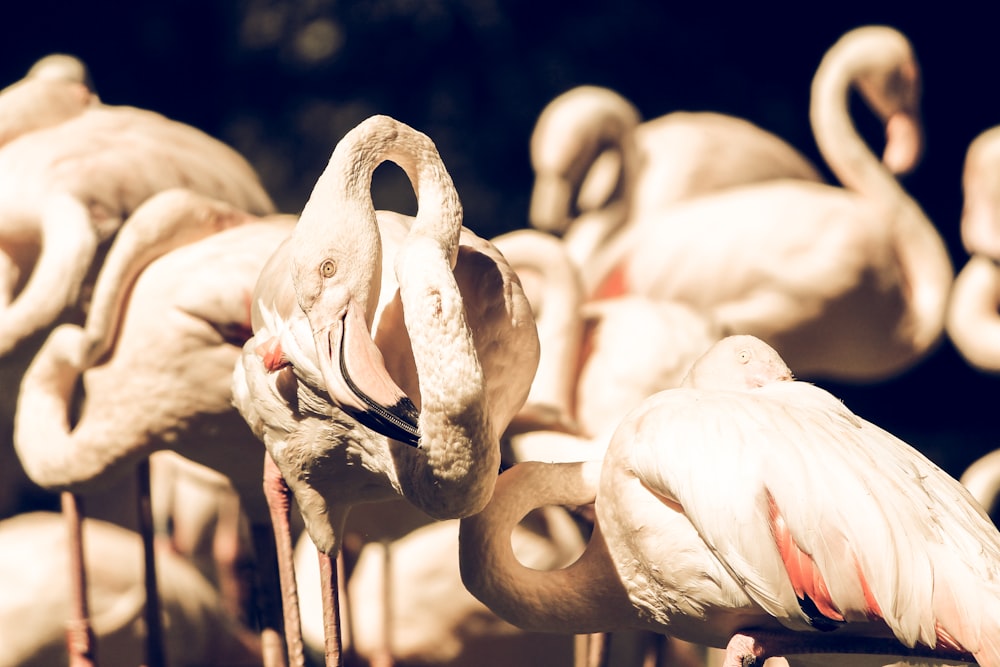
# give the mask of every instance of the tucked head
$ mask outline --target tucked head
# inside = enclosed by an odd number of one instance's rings
[[[791,371],[775,350],[765,342],[751,335],[733,335],[722,339],[714,345],[694,363],[684,380],[681,386],[703,389],[722,389],[737,390],[757,388],[776,381],[790,381],[794,379]]]

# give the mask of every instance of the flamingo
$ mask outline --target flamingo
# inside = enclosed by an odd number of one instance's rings
[[[813,652],[934,656],[992,667],[1000,662],[1000,534],[965,488],[906,443],[849,411],[836,397],[813,385],[795,380],[775,349],[753,336],[730,336],[715,344],[692,368],[682,387],[655,394],[627,416],[616,431],[603,462],[553,463],[523,462],[502,474],[488,509],[462,522],[460,541],[461,574],[470,591],[502,617],[524,629],[578,632],[640,627],[714,647],[727,647],[726,667],[751,664],[758,658],[785,655],[791,665]],[[526,511],[543,504],[580,504],[596,498],[596,529],[581,558],[566,569],[541,573],[517,563],[507,542],[511,527]],[[859,655],[850,664],[866,664]]]
[[[294,216],[255,217],[228,204],[185,189],[171,189],[151,197],[136,210],[114,242],[95,285],[93,306],[84,326],[64,323],[53,330],[27,369],[22,382],[15,421],[15,449],[28,476],[41,488],[89,494],[126,475],[156,450],[170,449],[226,475],[240,496],[256,537],[270,533],[270,520],[260,492],[262,458],[245,456],[260,446],[232,404],[231,377],[243,343],[249,336],[249,296],[263,264],[292,228]],[[281,650],[278,622],[264,616],[265,649],[270,665]],[[81,377],[85,396],[78,416],[74,416],[73,388]],[[266,557],[266,542],[258,542],[258,557]]]
[[[1000,255],[1000,235],[998,231],[998,214],[1000,210],[995,169],[1000,159],[1000,127],[995,127],[978,134],[967,150],[963,175],[964,205],[961,222],[961,237],[964,248],[970,257],[955,279],[947,314],[946,328],[949,338],[966,361],[979,370],[992,373],[1000,373],[1000,319],[997,314],[1000,301],[1000,270],[997,265]]]
[[[540,342],[540,359],[527,402],[512,423],[509,432],[514,442],[524,442],[523,432],[532,431],[531,439],[538,440],[541,432],[563,432],[572,436],[564,439],[553,433],[551,441],[576,442],[581,450],[592,449],[589,439],[605,439],[625,414],[646,397],[661,390],[678,386],[692,363],[722,336],[717,326],[688,305],[631,295],[587,302],[580,287],[579,272],[562,240],[534,229],[518,229],[492,239],[521,279],[536,321]],[[556,456],[560,460],[579,460],[574,457]]]
[[[273,214],[274,206],[251,165],[232,148],[195,128],[141,108],[103,104],[86,87],[86,68],[65,58],[45,58],[24,79],[0,94],[0,136],[5,137],[0,153],[0,385],[17,387],[27,366],[53,327],[60,322],[80,323],[84,318],[94,277],[114,234],[140,203],[159,190],[185,186],[258,215]],[[15,391],[0,393],[0,466],[4,479],[0,515],[11,514],[31,491],[11,453]],[[2,110],[13,110],[13,121]]]
[[[30,512],[0,521],[0,606],[0,667],[40,667],[67,663],[65,626],[69,570],[64,566],[67,536],[61,516],[51,512]],[[169,620],[165,637],[171,665],[195,667],[210,664],[236,667],[260,665],[260,643],[224,608],[217,590],[182,556],[168,549],[159,549],[158,581],[165,615]],[[100,641],[102,660],[107,664],[138,665],[142,659],[142,610],[145,598],[141,565],[142,542],[136,533],[103,521],[88,518],[84,523],[87,571],[95,630]]]
[[[919,79],[916,59],[906,36],[887,26],[866,26],[846,33],[825,55],[816,72],[812,86],[811,119],[821,151],[845,188],[790,179],[734,188],[678,205],[665,214],[640,221],[607,249],[606,261],[593,269],[601,286],[597,294],[631,293],[686,302],[706,313],[728,333],[750,333],[770,342],[799,374],[856,382],[884,380],[916,364],[933,350],[942,337],[946,306],[954,274],[948,250],[930,219],[865,145],[849,120],[848,97],[852,85],[892,93],[885,105],[900,111],[889,118],[890,133],[914,134]]]
[[[28,132],[55,125],[84,112],[86,108],[99,102],[97,95],[93,92],[87,67],[77,58],[62,54],[52,54],[41,59],[35,63],[24,78],[0,90],[0,146]]]
[[[244,345],[243,362],[233,375],[237,407],[265,445],[297,503],[324,570],[324,612],[331,625],[338,610],[333,563],[340,549],[345,519],[351,505],[403,497],[434,519],[456,518],[479,510],[490,499],[500,463],[499,436],[525,401],[538,358],[538,340],[529,305],[514,273],[494,246],[462,227],[461,203],[433,142],[425,135],[388,116],[370,116],[339,141],[291,235],[263,269],[253,299],[253,338]],[[387,159],[404,168],[418,196],[417,217],[374,211],[370,192],[372,172]],[[327,662],[340,660],[339,632],[327,624]]]
[[[642,123],[638,109],[619,93],[606,87],[582,85],[562,93],[549,102],[539,116],[531,136],[530,151],[535,178],[529,206],[529,220],[533,227],[562,235],[579,266],[586,266],[604,244],[637,218],[660,211],[673,203],[736,185],[780,178],[798,178],[817,182],[823,179],[808,159],[781,138],[739,117],[709,112],[673,112]]]
[[[967,467],[960,477],[960,481],[980,504],[995,523],[1000,524],[1000,473],[1000,449],[996,449],[980,457]]]

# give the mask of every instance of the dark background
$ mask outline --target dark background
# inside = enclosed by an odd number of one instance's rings
[[[236,147],[254,164],[282,211],[295,213],[301,208],[339,137],[373,112],[390,114],[434,138],[463,198],[467,226],[487,237],[524,226],[531,179],[527,142],[537,115],[551,98],[577,84],[608,85],[632,100],[647,118],[678,110],[711,110],[742,116],[781,136],[822,166],[807,122],[810,79],[824,51],[846,30],[868,23],[892,24],[913,41],[923,69],[926,149],[921,166],[903,182],[945,236],[958,269],[967,259],[958,241],[962,164],[967,146],[978,133],[1000,122],[996,75],[1000,61],[993,10],[965,10],[957,3],[926,3],[920,12],[913,3],[800,3],[794,11],[763,10],[760,3],[742,3],[736,11],[718,3],[683,4],[634,0],[557,2],[546,0],[308,0],[300,2],[187,0],[156,3],[56,2],[41,0],[5,7],[0,19],[0,86],[20,78],[36,59],[55,50],[75,54],[87,62],[104,103],[142,106],[198,127]],[[825,383],[858,413],[905,438],[957,476],[974,457],[1000,445],[994,414],[1000,379],[969,369],[946,340],[932,357],[895,380],[856,388]],[[412,212],[413,202],[401,175],[379,171],[381,206]],[[859,110],[858,124],[875,149],[881,149],[879,124]]]

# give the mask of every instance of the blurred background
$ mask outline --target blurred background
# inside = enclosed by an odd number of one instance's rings
[[[761,9],[762,3],[745,3],[735,10],[712,3],[673,3],[637,0],[554,2],[550,0],[174,0],[154,3],[28,1],[6,5],[0,25],[0,87],[20,78],[37,58],[52,52],[70,52],[86,61],[103,102],[144,107],[197,127],[231,144],[252,162],[283,212],[299,212],[339,137],[373,113],[390,114],[433,137],[462,197],[468,227],[487,238],[525,225],[532,176],[527,143],[536,118],[547,102],[570,87],[585,83],[609,86],[633,101],[647,119],[677,110],[709,110],[741,116],[779,135],[822,166],[807,122],[810,80],[824,51],[846,30],[869,23],[890,24],[911,38],[923,68],[926,150],[921,165],[903,181],[947,239],[957,270],[967,260],[957,237],[962,204],[961,170],[967,146],[978,133],[1000,122],[995,70],[1000,63],[992,9],[962,10],[936,4],[919,13],[911,3],[810,4],[788,12]],[[825,384],[858,413],[906,439],[956,476],[977,456],[1000,445],[1000,426],[994,424],[1000,379],[969,369],[946,340],[931,358],[901,377],[870,386]],[[413,212],[414,200],[400,171],[380,167],[377,206]],[[876,151],[881,149],[881,126],[858,104],[857,123]]]

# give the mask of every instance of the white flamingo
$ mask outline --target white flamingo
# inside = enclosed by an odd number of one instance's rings
[[[260,446],[232,404],[231,377],[243,343],[249,336],[249,298],[262,265],[292,229],[293,216],[255,217],[228,204],[183,189],[163,191],[141,204],[115,240],[95,285],[93,307],[84,326],[65,324],[55,328],[29,366],[21,385],[15,424],[15,447],[29,478],[45,489],[85,493],[95,491],[132,471],[135,465],[160,449],[172,449],[229,477],[240,496],[257,536],[270,534],[269,516],[260,491],[263,456],[246,456]],[[267,655],[281,652],[278,620],[263,618]],[[74,387],[81,378],[85,396],[76,415]]]
[[[975,368],[989,373],[1000,373],[1000,317],[997,312],[1000,301],[1000,268],[996,265],[1000,257],[1000,180],[995,173],[1000,161],[1000,126],[983,131],[969,146],[966,156],[963,175],[964,204],[961,222],[961,236],[964,248],[970,256],[955,280],[948,308],[946,328],[950,339],[964,359]]]
[[[538,357],[538,341],[530,309],[514,274],[494,247],[462,227],[461,203],[431,139],[388,116],[374,116],[359,124],[338,143],[289,240],[263,270],[253,300],[254,338],[247,343],[234,379],[237,406],[267,448],[295,497],[309,533],[320,552],[326,581],[323,609],[332,623],[337,607],[332,562],[340,547],[344,520],[351,505],[403,497],[435,519],[460,517],[481,508],[490,498],[500,462],[498,438],[525,400]],[[372,172],[387,159],[406,170],[419,200],[416,218],[374,211],[370,193]],[[328,662],[339,661],[339,632],[328,633]]]
[[[770,342],[800,374],[860,382],[880,380],[901,372],[924,358],[940,340],[954,272],[946,246],[930,220],[864,143],[848,117],[850,87],[877,88],[893,94],[892,108],[915,110],[919,92],[918,65],[908,40],[894,28],[868,26],[848,32],[826,53],[813,79],[811,113],[814,130],[821,151],[845,188],[788,179],[731,189],[694,200],[636,224],[607,250],[607,261],[593,270],[602,285],[597,294],[625,292],[686,302],[706,313],[729,333],[750,333]],[[914,129],[913,111],[891,116],[889,127]]]
[[[66,620],[69,606],[70,570],[66,565],[67,535],[62,518],[56,513],[30,512],[0,521],[0,612],[0,667],[44,667],[67,663]],[[166,649],[170,665],[195,667],[210,664],[248,667],[261,664],[260,642],[225,609],[216,590],[185,558],[168,549],[159,550],[157,578],[167,624]],[[83,528],[93,625],[100,643],[99,659],[103,664],[139,665],[143,658],[143,608],[145,601],[142,567],[142,544],[138,534],[102,521],[87,518]]]
[[[16,96],[13,114],[22,121],[13,138],[2,110],[0,114],[0,133],[9,139],[0,150],[0,385],[15,387],[50,330],[60,321],[83,322],[90,289],[107,247],[124,220],[151,194],[173,187],[188,187],[256,214],[272,214],[274,207],[251,165],[230,147],[195,128],[140,108],[102,104],[85,87],[86,71],[63,59],[42,59],[33,73],[0,96],[0,111],[5,107],[4,97]],[[10,453],[15,391],[0,392],[0,470],[4,470],[0,516],[15,511],[25,494],[23,475]]]
[[[54,54],[37,61],[24,78],[0,90],[0,146],[28,132],[55,125],[80,114],[89,106],[99,103],[97,95],[91,90],[89,74],[84,64],[74,57],[61,54]]]
[[[533,227],[562,235],[575,262],[585,267],[606,243],[633,220],[659,212],[673,203],[737,185],[780,178],[798,178],[821,182],[820,174],[801,153],[777,136],[739,117],[709,112],[673,112],[645,122],[634,105],[612,89],[589,85],[574,87],[553,99],[540,113],[530,140],[531,160],[535,177],[528,216]]]
[[[463,579],[471,591],[502,617],[526,629],[575,632],[640,627],[714,647],[727,647],[726,667],[751,664],[758,658],[784,655],[793,665],[809,653],[925,654],[992,667],[1000,662],[1000,535],[964,487],[904,442],[849,411],[839,400],[816,386],[795,381],[775,350],[752,336],[730,336],[697,361],[683,387],[653,395],[621,422],[603,462],[550,464],[526,461],[503,473],[487,510],[463,521],[460,544]],[[564,570],[541,573],[516,563],[507,541],[511,526],[527,511],[542,504],[580,504],[596,498],[596,531],[580,559]],[[868,664],[863,656],[853,656],[851,664]]]

